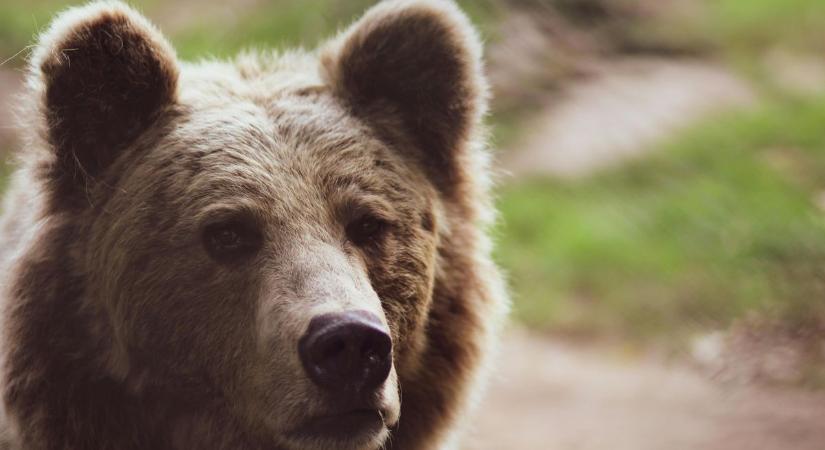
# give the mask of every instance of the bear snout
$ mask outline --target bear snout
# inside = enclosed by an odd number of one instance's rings
[[[311,381],[322,388],[337,394],[368,394],[380,388],[387,379],[392,369],[392,341],[388,329],[376,315],[367,311],[356,310],[344,312],[322,314],[312,319],[306,331],[299,341],[298,350],[299,356],[306,372]]]

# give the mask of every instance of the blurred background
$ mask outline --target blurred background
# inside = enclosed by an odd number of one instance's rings
[[[515,308],[488,396],[483,400],[478,417],[469,418],[468,449],[582,450],[737,449],[824,449],[825,445],[825,0],[465,0],[460,2],[482,31],[487,44],[487,64],[495,95],[491,118],[500,176],[498,194],[497,259],[508,272]],[[311,47],[359,15],[373,0],[178,0],[147,0],[135,3],[173,40],[182,58],[226,57],[245,47]],[[55,12],[71,3],[60,0],[3,0],[0,6],[0,153],[5,159],[16,145],[9,106],[19,88],[29,45]]]

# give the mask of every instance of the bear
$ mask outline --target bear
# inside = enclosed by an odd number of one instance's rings
[[[41,34],[28,62],[26,89],[19,99],[22,143],[0,223],[0,263],[2,267],[2,448],[31,450],[232,449],[267,450],[428,450],[457,445],[482,386],[509,303],[503,277],[492,258],[491,227],[495,219],[486,116],[489,100],[480,38],[467,17],[451,0],[386,0],[371,7],[361,18],[311,51],[244,51],[232,59],[182,62],[161,32],[132,7],[118,2],[96,2],[66,10]]]

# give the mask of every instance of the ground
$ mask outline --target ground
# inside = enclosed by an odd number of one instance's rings
[[[503,343],[501,359],[489,393],[482,406],[475,430],[468,435],[467,450],[605,450],[822,450],[825,440],[825,394],[768,386],[727,384],[715,381],[710,375],[678,363],[668,364],[656,359],[648,360],[623,356],[614,349],[596,348],[542,338],[519,330],[508,334]]]
[[[657,141],[675,134],[699,119],[715,112],[753,104],[755,95],[745,82],[723,67],[703,62],[647,58],[633,58],[618,62],[604,63],[589,77],[568,87],[560,99],[551,103],[523,128],[533,130],[512,144],[512,148],[502,151],[507,169],[521,177],[527,175],[549,175],[557,177],[577,177],[623,162],[655,148]]]

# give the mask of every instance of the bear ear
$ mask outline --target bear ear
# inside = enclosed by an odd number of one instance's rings
[[[123,4],[115,2],[98,2],[86,6],[70,9],[61,14],[41,37],[31,59],[30,82],[39,94],[41,115],[45,122],[46,134],[56,156],[56,175],[71,182],[82,176],[95,177],[117,158],[118,152],[145,130],[164,108],[174,101],[178,76],[178,67],[174,51],[157,29],[138,13]]]
[[[357,114],[376,121],[399,120],[416,149],[414,156],[425,168],[437,187],[447,190],[456,183],[462,156],[476,132],[487,105],[487,85],[482,73],[481,43],[469,20],[451,0],[396,0],[379,3],[327,47],[321,54],[322,76],[338,96],[344,98]]]

